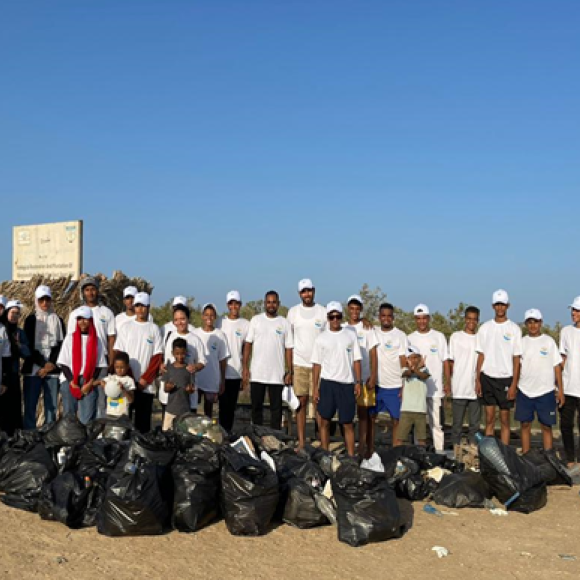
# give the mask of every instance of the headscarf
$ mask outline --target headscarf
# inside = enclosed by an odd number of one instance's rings
[[[85,383],[89,382],[92,378],[94,374],[97,362],[98,339],[92,318],[89,319],[88,337],[86,345],[86,352],[83,378]],[[72,371],[74,384],[79,385],[79,380],[80,372],[83,365],[82,340],[82,334],[77,320],[77,325],[72,338]],[[69,388],[74,397],[78,399],[82,398],[82,392],[78,389]]]
[[[6,329],[10,343],[11,349],[11,355],[12,359],[19,359],[20,355],[20,349],[17,337],[19,331],[18,324],[9,322],[8,315],[9,311],[13,308],[23,309],[20,301],[14,300],[16,301],[9,301],[6,305],[5,311],[3,313],[0,317],[0,324],[4,325]]]
[[[63,331],[60,319],[53,309],[52,301],[47,311],[41,310],[38,299],[46,295],[52,297],[50,289],[45,286],[39,286],[35,293],[35,314],[36,318],[35,341],[34,348],[43,354],[47,360],[50,356],[51,349],[59,344],[64,338]]]

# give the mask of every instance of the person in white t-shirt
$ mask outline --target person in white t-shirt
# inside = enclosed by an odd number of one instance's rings
[[[343,309],[339,302],[334,301],[326,305],[328,328],[317,337],[314,343],[311,360],[313,364],[313,396],[320,418],[321,447],[329,451],[330,435],[330,422],[338,411],[339,423],[343,426],[345,443],[349,456],[355,456],[354,418],[356,401],[362,387],[361,374],[362,355],[357,334],[352,328],[342,325]]]
[[[369,410],[371,419],[371,429],[369,441],[369,452],[370,456],[374,451],[375,422],[378,414],[384,412],[388,412],[392,421],[392,441],[394,446],[396,440],[401,410],[403,378],[402,373],[406,363],[406,357],[408,346],[408,340],[406,334],[394,326],[395,314],[393,304],[385,303],[380,306],[379,312],[380,326],[375,328],[375,332],[378,344],[376,348],[377,356],[377,370],[376,405]]]
[[[154,381],[158,374],[163,355],[163,341],[159,327],[149,320],[150,298],[147,293],[139,292],[134,299],[136,318],[127,322],[120,328],[114,347],[115,351],[125,352],[129,355],[131,368],[136,384],[135,398],[131,408],[134,419],[135,428],[142,433],[150,432],[152,408],[155,392]]]
[[[249,329],[249,321],[240,317],[240,311],[242,304],[241,295],[236,289],[227,293],[226,299],[228,314],[218,320],[216,326],[222,330],[226,337],[230,353],[230,358],[228,358],[225,376],[225,388],[219,399],[219,423],[228,433],[232,431],[239,393],[242,388],[242,368],[243,348]]]
[[[476,389],[485,406],[486,424],[486,436],[493,436],[495,431],[496,407],[499,407],[501,430],[501,439],[504,444],[509,445],[510,439],[510,410],[514,407],[520,370],[520,357],[522,353],[522,333],[519,326],[507,318],[507,312],[510,306],[508,293],[501,289],[494,292],[492,298],[492,306],[495,312],[495,317],[482,325],[477,333],[476,342],[476,349],[478,353],[476,376]]]
[[[213,414],[213,405],[217,402],[218,398],[225,390],[225,376],[227,364],[230,354],[227,339],[222,330],[214,328],[217,315],[217,310],[213,304],[204,304],[202,311],[202,328],[195,329],[194,332],[203,343],[207,359],[205,367],[197,373],[195,382],[198,400],[203,396],[204,404],[204,414],[210,418]]]
[[[127,286],[123,291],[123,300],[125,311],[120,313],[115,316],[115,326],[117,331],[124,323],[135,318],[134,302],[134,298],[139,291],[135,286]],[[149,315],[149,321],[153,321],[152,315]]]
[[[185,296],[175,296],[172,302],[172,308],[174,312],[177,307],[181,306],[185,307],[189,309],[188,301]],[[168,321],[161,329],[162,334],[165,338],[170,331],[175,331],[175,327],[172,321]],[[192,324],[188,324],[189,331],[194,332],[195,328]]]
[[[452,432],[452,441],[454,445],[455,456],[459,457],[463,423],[466,413],[468,416],[468,435],[470,444],[476,445],[475,434],[480,430],[481,416],[481,402],[476,391],[476,372],[477,364],[476,337],[480,314],[480,310],[474,306],[470,306],[465,309],[464,318],[465,324],[463,330],[453,333],[450,338],[449,345],[449,361],[450,365],[453,421]]]
[[[162,408],[162,425],[165,421],[166,408],[169,398],[169,394],[165,389],[165,383],[164,374],[168,364],[175,362],[175,358],[173,354],[173,343],[177,338],[181,338],[185,340],[187,345],[186,354],[187,371],[193,375],[193,379],[195,384],[195,375],[203,369],[207,361],[204,345],[198,336],[193,332],[189,328],[190,311],[188,307],[178,304],[173,308],[173,326],[175,330],[169,330],[163,338],[164,344],[164,356],[162,365],[160,367],[160,386],[158,395]],[[198,405],[198,398],[197,393],[195,390],[190,397],[190,409],[196,410]]]
[[[573,466],[577,461],[574,434],[574,427],[576,416],[580,422],[580,295],[570,304],[572,324],[562,328],[560,336],[560,350],[563,360],[563,386],[565,401],[560,410],[560,426],[565,453],[569,466]]]
[[[431,318],[428,306],[424,304],[419,304],[414,309],[414,316],[417,330],[408,336],[409,343],[418,348],[425,360],[425,364],[429,370],[430,376],[426,379],[427,389],[427,417],[432,434],[433,444],[437,452],[442,452],[444,448],[444,435],[443,426],[444,422],[442,402],[445,396],[451,393],[447,342],[445,337],[442,333],[431,328],[430,323]]]
[[[347,311],[348,319],[346,326],[356,333],[361,354],[361,376],[363,383],[363,388],[374,393],[377,379],[377,354],[376,349],[378,342],[373,326],[367,327],[362,320],[363,301],[360,295],[351,295],[347,301]],[[370,441],[373,433],[369,411],[370,407],[357,405],[357,410],[359,425],[359,455],[364,458],[370,457],[369,450],[375,443]]]
[[[246,385],[251,381],[252,424],[263,425],[263,408],[266,389],[268,390],[270,405],[270,426],[274,429],[281,430],[282,408],[282,393],[284,385],[290,385],[292,380],[291,374],[293,354],[293,339],[291,326],[287,319],[278,315],[280,302],[278,292],[271,290],[265,294],[265,313],[254,316],[251,320],[244,347],[243,360],[243,380]]]
[[[555,342],[550,336],[542,334],[542,313],[537,309],[528,309],[525,314],[525,324],[529,334],[522,339],[521,370],[516,401],[515,419],[521,423],[521,430],[522,452],[527,453],[531,446],[531,428],[535,414],[541,424],[544,450],[553,450],[552,426],[556,424],[556,409],[563,406],[564,400],[561,365],[562,359]],[[554,390],[557,384],[558,390]]]
[[[315,287],[310,279],[301,279],[298,284],[298,291],[302,304],[295,305],[289,310],[287,318],[292,327],[294,344],[293,359],[294,364],[293,371],[293,389],[300,402],[300,406],[296,413],[296,419],[298,438],[298,449],[304,448],[307,413],[312,386],[312,363],[310,362],[315,339],[326,328],[326,310],[324,306],[315,303]]]

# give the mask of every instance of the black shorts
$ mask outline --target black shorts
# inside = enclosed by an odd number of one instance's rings
[[[354,419],[356,406],[356,400],[354,392],[354,384],[350,384],[322,379],[320,381],[319,401],[317,405],[317,411],[324,420],[331,420],[338,410],[339,424],[345,424],[352,423]]]
[[[502,378],[492,378],[481,372],[480,379],[482,390],[482,398],[484,406],[496,406],[503,410],[509,410],[513,408],[515,404],[515,400],[508,400],[507,396],[509,388],[511,387],[513,379],[512,377]]]

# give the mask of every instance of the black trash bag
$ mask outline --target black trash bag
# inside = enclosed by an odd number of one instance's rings
[[[433,495],[433,500],[438,504],[453,508],[461,508],[465,507],[480,508],[484,507],[485,500],[491,498],[491,494],[488,486],[480,473],[468,471],[467,472],[445,475]]]
[[[573,484],[572,478],[568,471],[565,463],[557,457],[553,450],[546,451],[537,449],[533,449],[526,453],[523,457],[532,462],[541,472],[543,481],[548,485],[567,485],[571,487]]]
[[[76,454],[76,462],[73,468],[83,475],[94,477],[98,473],[104,473],[108,475],[113,471],[125,453],[128,445],[126,442],[120,442],[115,439],[96,439],[85,444]]]
[[[295,477],[290,479],[287,483],[287,498],[283,515],[284,522],[302,529],[306,529],[329,524],[329,519],[319,510],[319,504],[316,500],[317,493],[320,496],[320,491],[314,489],[306,480]]]
[[[363,469],[352,463],[347,463],[340,466],[331,480],[334,497],[337,506],[338,536],[339,540],[353,546],[360,546],[373,542],[378,542],[401,536],[404,529],[400,522],[400,512],[395,493],[388,484],[385,474]]]
[[[421,501],[430,496],[438,487],[438,483],[432,479],[425,479],[420,472],[412,475],[397,483],[395,489],[397,497],[403,498],[413,502],[414,501]]]
[[[89,423],[86,428],[89,440],[100,438],[114,439],[120,441],[124,441],[130,439],[134,430],[133,425],[128,416],[121,416],[117,418],[107,418],[97,419]]]
[[[510,503],[507,509],[524,513],[530,513],[545,506],[547,499],[547,495],[543,473],[528,459],[519,456],[514,448],[506,445],[496,439],[497,446],[507,469],[507,474],[500,470],[480,451],[479,456],[481,473],[488,485],[492,494],[496,496],[500,502],[505,503],[517,493],[519,497]]]
[[[240,453],[226,445],[222,451],[222,462],[221,477],[222,491],[221,504],[227,527],[231,534],[236,535],[258,536],[266,533],[275,511],[279,500],[278,478],[276,474],[268,465],[245,454]]]
[[[327,478],[331,478],[333,474],[332,468],[335,456],[330,452],[325,450],[320,447],[315,448],[311,446],[306,446],[305,452],[309,454],[312,461],[319,465],[322,470]]]
[[[176,529],[183,532],[194,532],[209,524],[219,517],[220,467],[219,446],[206,439],[197,438],[198,444],[179,454],[172,467],[172,471],[174,486],[174,497],[172,519],[172,526]]]
[[[405,457],[401,457],[392,463],[383,464],[388,483],[394,489],[396,488],[397,484],[402,482],[413,475],[419,473],[420,471],[418,464],[414,461]]]
[[[71,447],[75,445],[83,444],[88,438],[86,427],[81,423],[75,415],[70,413],[65,415],[60,419],[51,425],[44,435],[44,442],[47,447]]]
[[[34,512],[36,511],[39,498],[44,484],[52,480],[57,475],[58,470],[49,452],[42,443],[37,443],[34,447],[19,455],[13,463],[10,470],[5,472],[1,483],[2,489],[6,494],[2,499],[3,503],[10,506]],[[7,453],[2,459],[6,458]]]
[[[140,433],[135,433],[130,443],[124,458],[124,462],[131,462],[138,457],[162,467],[170,467],[180,446],[178,437],[172,432],[163,432],[159,430],[155,430],[144,434]]]
[[[137,463],[128,463],[123,466],[119,466],[111,475],[105,497],[97,516],[97,532],[112,537],[119,536],[161,535],[168,528],[170,512],[168,505],[161,492],[160,485],[160,472],[165,469],[153,463],[141,463],[138,459]]]

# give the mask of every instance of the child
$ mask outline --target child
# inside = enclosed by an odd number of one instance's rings
[[[129,356],[124,352],[116,352],[113,364],[114,374],[108,376],[97,383],[100,387],[105,388],[106,384],[116,380],[121,390],[120,394],[116,397],[106,397],[106,418],[116,418],[129,415],[129,405],[134,401],[135,382],[131,375],[132,375],[129,362]]]
[[[395,445],[402,445],[407,440],[411,430],[414,426],[416,440],[420,446],[426,446],[427,398],[427,387],[426,380],[431,376],[428,370],[424,365],[424,361],[418,348],[409,344],[407,358],[407,365],[403,370],[404,381],[402,395],[401,415],[398,429],[397,438]]]
[[[175,362],[167,364],[166,371],[164,375],[164,389],[169,395],[162,427],[163,431],[171,430],[174,418],[190,411],[189,397],[195,390],[193,383],[193,375],[188,371],[186,362],[187,350],[187,343],[185,339],[181,338],[177,338],[173,341],[172,352]]]
[[[555,342],[552,338],[541,333],[542,323],[542,313],[536,309],[530,309],[525,312],[525,324],[529,334],[522,339],[522,351],[521,374],[519,379],[516,403],[515,419],[521,422],[521,429],[522,451],[525,455],[530,449],[531,425],[536,413],[541,424],[544,450],[551,450],[553,446],[552,425],[556,425],[556,410],[557,406],[561,408],[564,403],[561,365],[562,359]],[[554,386],[555,382],[559,390],[555,393]]]

